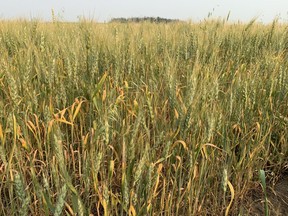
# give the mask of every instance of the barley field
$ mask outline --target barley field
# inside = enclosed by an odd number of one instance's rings
[[[228,23],[224,20],[209,20],[197,23],[181,22],[166,24],[144,23],[96,23],[89,21],[73,23],[30,21],[0,21],[0,215],[105,215],[121,216],[152,215],[174,216],[181,215],[256,215],[281,214],[284,204],[277,208],[269,199],[269,193],[279,181],[288,175],[288,27],[275,21],[268,25],[259,24],[254,19],[249,23]]]

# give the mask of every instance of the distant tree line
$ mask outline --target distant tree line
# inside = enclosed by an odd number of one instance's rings
[[[129,23],[131,22],[136,23],[144,22],[159,23],[165,23],[178,22],[181,20],[175,19],[170,19],[158,17],[133,17],[131,18],[113,18],[109,21],[112,22]]]

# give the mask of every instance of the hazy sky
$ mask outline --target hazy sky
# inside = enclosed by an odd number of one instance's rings
[[[51,20],[51,10],[54,10],[56,17],[66,21],[77,21],[79,16],[82,16],[99,21],[107,21],[114,17],[131,17],[158,16],[166,18],[174,18],[186,20],[190,19],[198,21],[207,18],[209,12],[212,12],[212,17],[226,17],[231,10],[230,20],[234,21],[239,20],[246,22],[257,16],[259,21],[270,22],[276,17],[281,17],[280,21],[288,22],[288,0],[176,0],[100,0],[39,0],[0,0],[0,19],[23,18],[40,18],[46,20]]]

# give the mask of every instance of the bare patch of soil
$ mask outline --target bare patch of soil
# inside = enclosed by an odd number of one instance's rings
[[[288,175],[285,175],[273,186],[268,187],[267,192],[269,211],[269,215],[274,216],[288,216]],[[248,212],[248,215],[255,215],[264,216],[265,214],[265,198],[262,190],[260,186],[258,190],[253,190],[247,199],[246,212]]]

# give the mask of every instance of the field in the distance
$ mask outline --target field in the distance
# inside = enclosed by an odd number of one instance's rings
[[[255,211],[263,216],[265,212],[265,197],[266,188],[268,201],[266,206],[271,214],[280,214],[285,205],[283,201],[272,202],[269,195],[277,182],[287,174],[288,138],[288,28],[276,22],[269,25],[261,25],[252,21],[246,24],[229,24],[220,20],[198,23],[142,24],[100,24],[81,22],[72,24],[59,22],[49,23],[18,21],[0,22],[0,215],[158,215],[248,215]],[[273,203],[282,205],[279,210]]]

